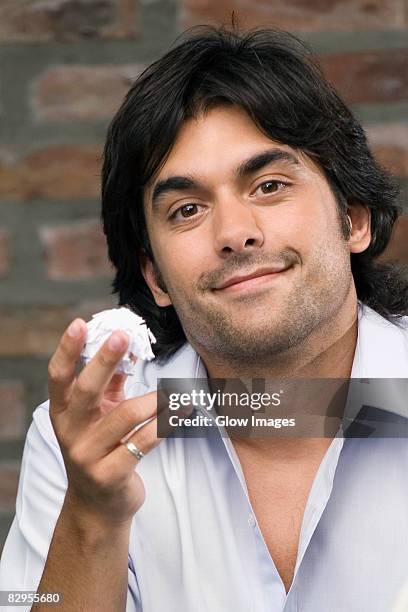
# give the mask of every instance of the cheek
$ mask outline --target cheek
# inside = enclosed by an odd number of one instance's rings
[[[264,247],[266,251],[273,253],[278,253],[284,249],[289,249],[297,251],[301,255],[308,252],[316,241],[316,237],[318,233],[317,229],[313,221],[313,215],[299,210],[299,206],[289,206],[280,210],[276,210],[273,217],[265,215],[262,226],[265,240]]]
[[[337,250],[341,242],[341,232],[340,223],[337,214],[337,210],[335,202],[331,201],[326,194],[326,199],[323,198],[323,194],[318,191],[308,207],[302,212],[302,216],[298,220],[296,227],[296,231],[299,238],[299,243],[310,250],[319,250],[324,247],[333,251]],[[327,253],[328,257],[331,254]]]
[[[186,249],[168,248],[168,245],[166,249],[159,247],[160,258],[157,262],[157,266],[164,281],[169,289],[175,292],[181,291],[185,287],[189,287],[196,283],[196,278],[199,273],[195,268],[196,263],[193,250]]]
[[[211,248],[211,243],[207,234],[203,235],[197,228],[195,231],[181,233],[170,236],[157,242],[157,253],[161,253],[159,258],[163,271],[167,272],[172,277],[181,279],[197,277],[200,273],[206,269],[211,269],[211,264],[209,261],[209,255]],[[215,265],[213,261],[212,267]]]
[[[315,193],[313,197],[309,194],[296,203],[296,206],[283,207],[273,219],[265,220],[264,228],[265,238],[265,250],[271,253],[278,253],[285,249],[291,249],[298,253],[303,265],[311,264],[314,269],[323,259],[327,261],[339,258],[341,252],[345,251],[341,236],[339,222],[335,215],[329,215],[324,201],[320,200],[320,193]]]

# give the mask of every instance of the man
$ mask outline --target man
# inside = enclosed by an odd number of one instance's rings
[[[383,612],[390,610],[405,580],[408,566],[408,445],[405,438],[358,437],[238,438],[215,435],[199,438],[157,438],[156,378],[406,378],[408,370],[407,283],[400,271],[373,260],[386,248],[398,210],[395,205],[396,189],[369,153],[363,129],[324,79],[300,42],[288,34],[267,29],[245,33],[219,28],[199,28],[144,72],[131,89],[108,130],[103,171],[103,219],[110,257],[117,271],[114,286],[120,301],[144,316],[157,339],[155,362],[139,363],[136,377],[128,380],[112,373],[127,347],[126,334],[117,331],[75,379],[75,366],[85,339],[85,322],[77,318],[63,336],[49,366],[50,401],[38,407],[27,436],[14,521],[2,557],[1,588],[64,594],[60,610],[226,611]],[[121,441],[135,426],[144,423],[131,437],[138,459]]]

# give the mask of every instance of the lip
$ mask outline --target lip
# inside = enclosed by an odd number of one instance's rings
[[[247,286],[260,284],[274,277],[287,270],[289,268],[261,268],[248,275],[234,276],[215,288],[217,290],[222,290],[226,289],[231,288],[231,290],[235,287],[238,289]]]

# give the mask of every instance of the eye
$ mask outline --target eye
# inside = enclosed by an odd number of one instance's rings
[[[290,184],[285,182],[276,180],[269,180],[260,184],[255,191],[261,190],[266,195],[277,193],[282,191]]]
[[[194,216],[195,214],[198,210],[199,205],[194,203],[188,203],[176,209],[169,217],[172,220],[177,218],[178,213],[181,213],[182,218],[188,218]]]

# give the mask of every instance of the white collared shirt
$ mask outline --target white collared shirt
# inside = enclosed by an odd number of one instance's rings
[[[408,578],[408,440],[404,438],[334,438],[323,459],[311,487],[303,517],[293,583],[287,593],[263,537],[249,499],[243,472],[231,441],[214,429],[214,435],[201,438],[166,438],[138,464],[137,469],[145,484],[146,500],[133,519],[129,543],[127,612],[353,612],[392,612],[395,601]],[[64,463],[49,417],[47,400],[35,410],[25,443],[16,504],[16,514],[6,541],[0,565],[0,590],[36,590],[41,578],[54,528],[62,506],[67,485]],[[351,378],[408,378],[408,317],[403,319],[403,328],[389,323],[369,308],[359,305],[358,337]],[[140,362],[137,374],[126,382],[126,397],[135,397],[156,389],[157,378],[206,378],[206,369],[193,349],[187,342],[164,366],[158,367],[154,362]]]

